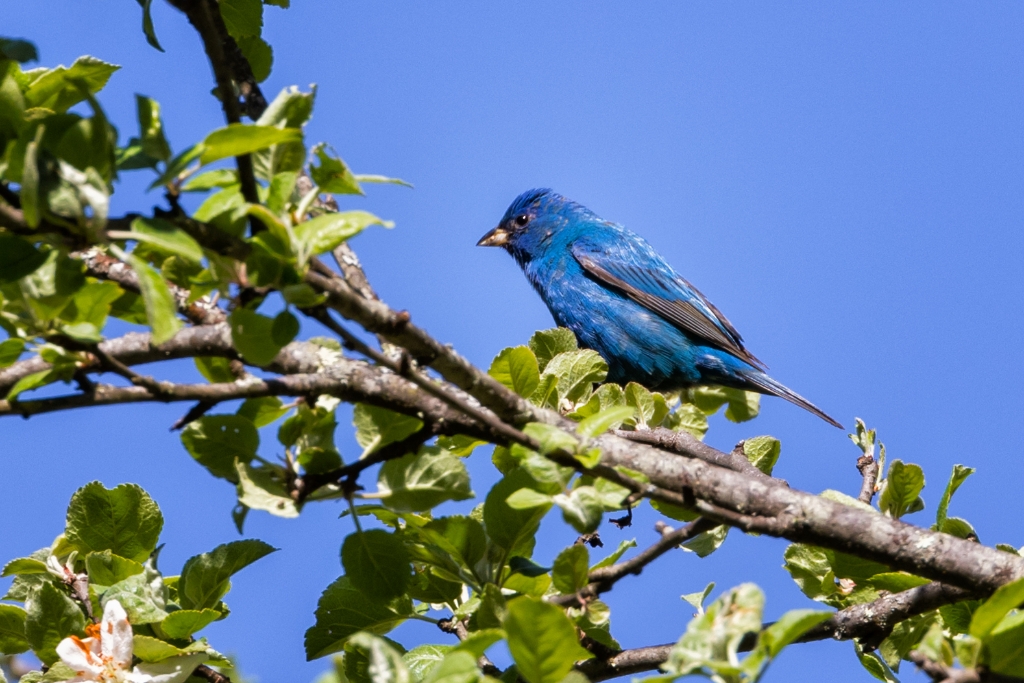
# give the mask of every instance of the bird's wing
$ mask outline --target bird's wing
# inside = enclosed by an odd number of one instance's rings
[[[767,369],[765,365],[744,348],[741,337],[731,323],[692,285],[674,272],[668,264],[651,250],[645,249],[618,254],[578,240],[570,249],[574,257],[589,275],[604,284],[620,291],[635,302],[664,318],[686,332],[761,369]]]

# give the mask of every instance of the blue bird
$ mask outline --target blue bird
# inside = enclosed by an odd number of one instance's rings
[[[548,307],[557,324],[573,330],[580,344],[599,353],[609,364],[608,382],[626,383],[632,380],[652,390],[675,390],[700,385],[721,385],[780,397],[811,412],[838,428],[843,426],[815,406],[766,374],[767,367],[743,347],[741,336],[720,311],[691,284],[679,275],[644,239],[620,225],[602,219],[587,208],[548,189],[534,189],[521,194],[506,211],[498,226],[479,239],[478,246],[501,246],[511,254]]]

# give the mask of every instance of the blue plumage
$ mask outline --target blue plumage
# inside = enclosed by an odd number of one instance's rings
[[[545,188],[525,192],[511,204],[498,226],[479,241],[480,246],[502,246],[513,256],[548,307],[558,325],[572,329],[582,346],[597,351],[609,364],[608,380],[620,383],[635,381],[651,389],[672,390],[697,385],[722,385],[781,397],[815,414],[837,427],[842,426],[815,406],[767,375],[763,364],[744,348],[740,335],[731,324],[695,287],[680,276],[644,239],[621,226],[601,219],[587,208]]]

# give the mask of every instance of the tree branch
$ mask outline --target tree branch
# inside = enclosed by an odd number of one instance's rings
[[[918,650],[912,650],[907,655],[907,660],[912,662],[936,683],[981,683],[982,678],[976,669],[956,669],[930,659],[922,652]]]
[[[677,452],[687,458],[665,458],[665,452],[606,433],[593,441],[602,450],[602,462],[595,470],[599,475],[617,481],[623,478],[614,468],[621,465],[649,476],[652,486],[696,500],[695,508],[704,516],[744,529],[851,553],[937,581],[968,589],[988,592],[1024,574],[1024,559],[938,532],[923,529],[870,512],[794,490],[770,478],[732,471],[690,458],[709,457],[706,444],[680,442]],[[342,280],[311,269],[306,281],[328,295],[328,304],[344,316],[424,359],[446,378],[496,413],[504,421],[516,426],[534,420],[572,428],[562,416],[533,406],[479,370],[447,346],[441,344],[381,302],[364,299]],[[647,490],[653,498],[663,495],[657,490]],[[726,463],[730,456],[719,451],[719,458]]]
[[[217,3],[211,0],[168,0],[171,5],[182,11],[199,34],[211,65],[226,120],[230,124],[240,123],[242,112],[235,88],[235,81],[239,82],[239,89],[246,98],[248,113],[251,118],[257,118],[266,107],[266,102],[252,76],[251,70],[234,40],[228,33]],[[235,157],[242,194],[247,202],[256,204],[260,203],[251,155],[246,154]]]
[[[876,485],[879,474],[879,463],[874,459],[872,455],[866,454],[860,457],[857,461],[857,468],[863,478],[861,490],[857,498],[862,502],[870,504],[876,492]]]
[[[350,486],[362,471],[377,464],[401,457],[411,452],[417,451],[426,441],[440,433],[440,424],[429,422],[417,432],[399,441],[386,444],[361,460],[327,472],[315,474],[308,474],[296,478],[293,487],[293,494],[298,502],[302,502],[318,489],[331,484],[339,484],[344,488],[346,481]]]
[[[563,606],[580,606],[588,600],[612,589],[617,581],[629,575],[639,575],[645,567],[668,551],[704,532],[719,525],[715,522],[703,519],[698,519],[678,529],[662,534],[659,541],[628,560],[590,572],[588,585],[575,594],[558,596],[550,599],[550,602]]]
[[[945,605],[976,597],[971,593],[937,583],[931,583],[898,593],[888,595],[872,602],[853,606],[837,611],[835,615],[802,636],[797,642],[811,642],[830,639],[841,640],[861,639],[867,649],[872,649],[888,636],[894,626],[901,621]],[[656,669],[667,660],[673,644],[666,644],[622,651],[607,659],[593,659],[582,662],[576,667],[595,683],[612,678]],[[757,634],[749,634],[740,642],[739,651],[750,651],[756,643]]]
[[[695,457],[711,464],[743,473],[758,479],[769,480],[773,479],[751,464],[745,456],[735,452],[725,453],[703,443],[687,432],[677,432],[664,428],[657,428],[633,431],[619,429],[614,431],[615,435],[625,439],[688,457]]]

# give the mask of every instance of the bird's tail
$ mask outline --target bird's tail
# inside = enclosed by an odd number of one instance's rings
[[[756,371],[743,374],[743,378],[751,384],[753,389],[758,392],[782,398],[816,415],[837,428],[844,429],[841,424],[804,398],[762,372]]]

